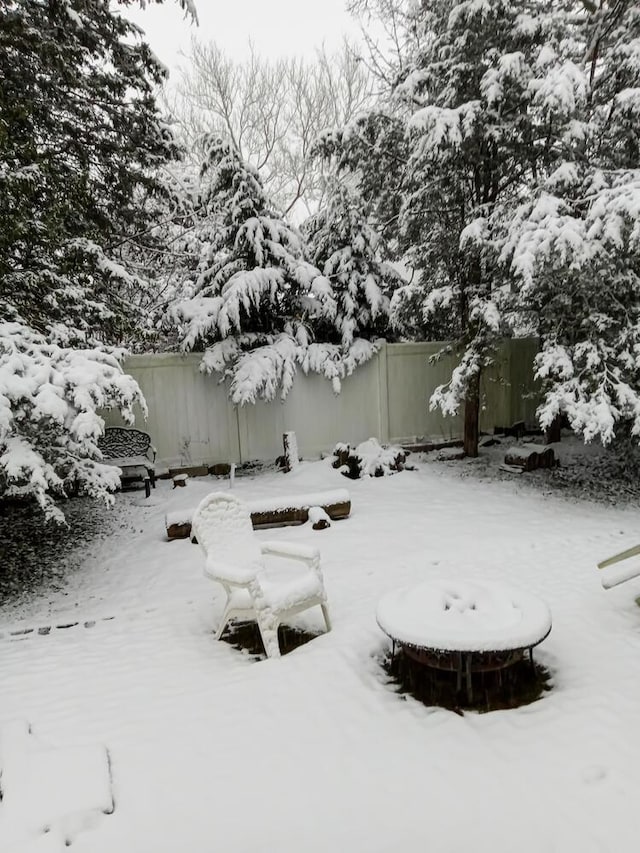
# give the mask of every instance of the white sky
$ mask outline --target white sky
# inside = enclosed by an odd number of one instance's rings
[[[311,55],[323,42],[328,49],[338,48],[346,34],[352,40],[357,40],[359,32],[358,25],[345,9],[345,0],[196,0],[200,23],[198,28],[186,18],[175,0],[166,0],[161,6],[151,5],[143,10],[131,6],[126,14],[145,30],[148,42],[160,60],[172,70],[188,63],[182,54],[188,54],[192,34],[204,41],[213,41],[231,56],[242,58],[248,54],[249,40],[253,43],[259,54],[271,57],[286,55]]]

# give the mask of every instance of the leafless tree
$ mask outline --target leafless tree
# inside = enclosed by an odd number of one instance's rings
[[[165,97],[196,167],[202,154],[202,141],[208,133],[218,133],[232,140],[244,159],[258,169],[266,187],[280,210],[297,220],[303,219],[320,204],[324,182],[321,164],[310,160],[310,149],[321,130],[342,125],[372,102],[373,80],[366,66],[347,43],[335,54],[320,49],[311,60],[298,58],[265,59],[252,50],[247,60],[239,61],[228,56],[218,45],[193,39],[188,69],[182,71],[177,88]]]
[[[417,20],[416,12],[425,0],[350,0],[347,5],[348,10],[360,23],[362,46],[360,50],[360,60],[377,82],[379,90],[387,90],[393,86],[404,67],[408,56],[413,55],[420,42],[420,33],[416,24]]]

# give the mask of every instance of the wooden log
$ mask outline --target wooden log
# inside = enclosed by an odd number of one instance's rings
[[[172,478],[177,475],[186,474],[190,477],[209,476],[209,467],[205,464],[200,464],[202,465],[174,467],[169,468],[169,476]]]
[[[321,507],[332,521],[349,517],[351,506],[350,496],[347,491],[342,489],[324,493],[319,493],[289,498],[274,499],[273,507],[265,506],[265,500],[249,504],[253,529],[304,524],[308,520],[310,507]],[[191,531],[191,520],[194,509],[179,513],[170,513],[164,518],[168,540],[189,538]]]
[[[189,538],[191,531],[191,521],[177,522],[168,522],[166,527],[168,540],[177,539]]]
[[[436,442],[422,442],[406,443],[404,442],[400,445],[405,452],[410,453],[429,452],[453,447],[458,448],[463,448],[463,441],[456,439],[454,440]]]
[[[539,453],[539,467],[544,468],[551,468],[555,467],[556,462],[555,457],[554,450],[551,448],[547,448]]]
[[[525,471],[530,471],[538,467],[538,454],[534,451],[524,451],[520,448],[514,448],[506,453],[504,462],[508,466],[520,468]]]
[[[537,445],[524,445],[519,447],[514,447],[506,452],[504,461],[505,465],[512,467],[519,468],[527,472],[540,468],[550,468],[555,466],[556,462],[553,449],[544,447]]]

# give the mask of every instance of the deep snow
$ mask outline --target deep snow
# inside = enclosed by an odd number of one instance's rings
[[[187,540],[165,541],[164,514],[195,505],[210,489],[228,489],[228,481],[192,478],[184,490],[161,482],[148,503],[138,491],[117,496],[129,523],[87,549],[84,571],[72,574],[65,589],[45,595],[19,610],[7,604],[0,612],[0,738],[12,720],[26,721],[39,742],[69,755],[81,747],[105,748],[109,755],[115,811],[91,821],[74,823],[73,850],[77,853],[207,853],[212,850],[255,851],[438,851],[625,853],[637,850],[636,806],[640,787],[640,739],[635,736],[640,715],[640,610],[633,600],[640,591],[640,579],[603,591],[596,562],[639,541],[636,509],[569,501],[521,488],[521,477],[499,482],[460,477],[453,464],[423,464],[391,477],[347,481],[326,461],[302,464],[288,475],[274,472],[237,479],[233,490],[246,500],[348,487],[352,500],[352,516],[321,532],[305,526],[259,531],[258,538],[291,540],[319,546],[334,628],[281,659],[257,661],[212,637],[225,595],[202,575],[203,554]],[[553,688],[539,702],[514,710],[461,716],[402,697],[387,681],[378,660],[390,643],[374,621],[378,599],[395,588],[438,577],[501,580],[546,600],[553,615],[553,631],[536,651],[536,659],[552,672]],[[0,850],[58,849],[55,828],[45,837],[26,827],[21,841],[8,848],[9,791],[0,806]],[[297,623],[322,631],[321,614],[309,611]],[[78,785],[71,761],[58,780],[62,786]]]

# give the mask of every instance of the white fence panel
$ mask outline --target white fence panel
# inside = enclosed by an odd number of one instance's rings
[[[240,437],[243,459],[267,459],[283,454],[282,440],[283,432],[295,430],[299,452],[305,457],[317,457],[323,451],[331,450],[338,441],[359,442],[367,438],[380,435],[380,389],[378,379],[378,362],[375,358],[342,382],[342,392],[338,395],[334,394],[330,382],[317,375],[305,375],[298,371],[293,387],[285,400],[244,406],[239,409]]]
[[[218,383],[214,377],[199,372],[200,355],[153,354],[129,357],[123,367],[139,382],[150,412],[146,423],[140,414],[136,419],[136,426],[149,432],[157,451],[160,464],[182,466],[223,461],[240,461],[237,419],[232,405],[228,402],[226,388]],[[119,417],[110,413],[106,419],[109,426],[123,423]]]
[[[442,344],[434,343],[396,344],[387,346],[389,437],[391,441],[423,439],[446,440],[458,437],[462,429],[462,415],[444,418],[439,410],[429,411],[429,400],[436,387],[448,381],[456,361],[454,356],[445,356],[432,364],[428,360],[441,349]]]

